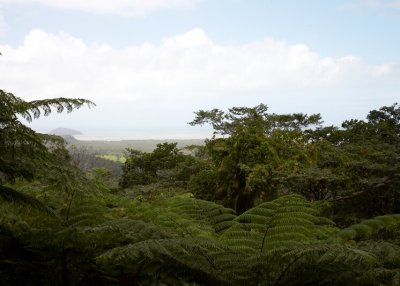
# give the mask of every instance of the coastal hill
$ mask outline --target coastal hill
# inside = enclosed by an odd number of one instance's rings
[[[49,134],[57,135],[59,136],[68,135],[72,136],[75,135],[82,135],[82,132],[73,129],[65,128],[59,127],[61,128],[57,128],[50,131]]]

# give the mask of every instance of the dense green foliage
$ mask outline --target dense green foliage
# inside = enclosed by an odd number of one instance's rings
[[[125,188],[140,185],[148,185],[156,182],[171,186],[186,186],[192,175],[193,175],[206,167],[206,164],[199,158],[189,155],[184,155],[177,147],[177,143],[168,143],[166,142],[158,145],[151,153],[147,153],[132,149],[127,149],[127,159],[122,168],[123,172],[120,182],[120,187]]]
[[[232,108],[227,113],[217,110],[197,112],[193,124],[212,123],[216,135],[203,147],[194,147],[184,153],[173,143],[159,144],[151,154],[129,149],[118,189],[113,183],[112,174],[104,169],[96,168],[84,173],[75,166],[60,139],[38,134],[21,123],[16,115],[23,115],[29,120],[39,116],[38,110],[48,114],[54,105],[61,112],[65,106],[68,111],[90,101],[83,100],[61,99],[27,103],[9,93],[1,91],[0,153],[0,285],[400,285],[400,249],[399,178],[400,108],[396,105],[369,112],[367,121],[349,120],[341,128],[320,126],[321,116],[299,114],[283,115],[269,114],[265,105],[249,108]]]
[[[208,174],[199,173],[197,178],[192,178],[196,182],[200,182],[206,187],[202,189],[197,185],[195,191],[198,196],[222,201],[226,205],[241,212],[263,201],[272,199],[286,194],[295,193],[303,195],[309,200],[328,200],[333,202],[338,220],[347,220],[349,209],[357,219],[390,213],[398,213],[400,205],[400,163],[398,155],[400,151],[400,107],[396,104],[391,106],[371,111],[366,121],[356,120],[344,121],[342,128],[332,127],[321,127],[319,115],[288,114],[284,115],[268,114],[266,106],[262,105],[252,108],[231,108],[228,113],[217,110],[197,112],[195,120],[190,124],[199,124],[210,123],[214,127],[215,135],[230,135],[226,137],[213,137],[206,145],[209,162]],[[340,219],[340,210],[345,212]]]

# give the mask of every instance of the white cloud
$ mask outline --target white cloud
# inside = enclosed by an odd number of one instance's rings
[[[0,0],[0,5],[3,4],[37,4],[52,7],[58,9],[66,9],[105,14],[116,14],[134,16],[142,16],[148,12],[154,10],[191,7],[200,0]]]
[[[88,44],[79,39],[64,33],[53,35],[40,30],[34,30],[27,35],[23,44],[18,49],[0,45],[3,55],[0,64],[0,87],[6,87],[11,91],[17,91],[20,96],[35,98],[44,97],[85,95],[95,100],[109,98],[132,101],[150,96],[161,97],[165,94],[172,94],[177,97],[184,97],[193,95],[226,94],[235,92],[260,91],[275,87],[311,88],[333,86],[363,78],[367,80],[389,74],[392,68],[391,64],[370,65],[353,56],[347,56],[339,58],[322,57],[303,44],[291,45],[283,41],[268,39],[237,46],[223,46],[213,43],[201,29],[194,29],[184,34],[162,40],[160,44],[147,43],[137,46],[131,46],[124,49],[115,49],[109,45],[94,43]]]
[[[393,73],[393,66],[389,64],[371,65],[353,56],[346,56],[338,58],[322,57],[304,44],[292,44],[272,39],[267,39],[240,45],[217,45],[199,28],[175,37],[162,39],[160,43],[149,43],[117,49],[107,44],[87,43],[66,33],[50,34],[40,30],[31,31],[26,37],[22,45],[16,48],[0,45],[0,50],[3,55],[0,59],[0,88],[11,92],[27,100],[57,97],[81,97],[90,99],[99,104],[95,111],[88,113],[91,121],[82,116],[77,119],[73,127],[80,129],[85,125],[100,129],[114,129],[118,126],[131,130],[145,127],[152,124],[153,128],[168,128],[173,125],[172,120],[184,126],[192,119],[192,111],[209,107],[221,107],[221,103],[230,106],[234,104],[247,105],[266,100],[265,98],[249,100],[249,94],[270,94],[277,89],[303,90],[305,94],[318,93],[323,88],[339,88],[347,85],[360,86],[367,82],[380,80]],[[49,130],[58,126],[66,126],[61,120],[63,116],[57,116],[46,122],[54,124]],[[75,114],[63,120],[73,120]],[[323,93],[316,98],[323,101]]]

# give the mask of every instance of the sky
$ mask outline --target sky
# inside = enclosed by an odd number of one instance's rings
[[[332,0],[328,1],[300,0],[58,0],[0,0],[0,88],[28,101],[55,97],[86,98],[96,103],[96,107],[89,109],[84,107],[69,114],[53,114],[30,123],[30,127],[40,132],[47,132],[58,127],[75,128],[88,136],[108,136],[132,138],[197,138],[210,137],[212,132],[209,127],[193,127],[186,124],[194,119],[194,111],[218,108],[224,110],[234,106],[252,107],[262,103],[267,104],[272,113],[320,113],[326,125],[339,125],[346,119],[364,119],[368,111],[392,104],[400,100],[400,0]]]

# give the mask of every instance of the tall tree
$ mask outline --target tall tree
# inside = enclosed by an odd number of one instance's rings
[[[216,109],[209,111],[195,111],[196,117],[189,125],[196,125],[211,124],[214,130],[214,135],[212,139],[207,141],[207,147],[212,159],[212,163],[218,170],[218,183],[216,198],[225,198],[226,204],[240,212],[254,205],[256,197],[267,198],[273,198],[269,177],[270,169],[275,167],[285,159],[290,159],[294,156],[302,157],[300,148],[305,144],[302,133],[302,129],[322,124],[320,114],[308,115],[298,113],[281,115],[268,112],[268,106],[261,104],[252,108],[244,107],[233,107],[226,112]]]

